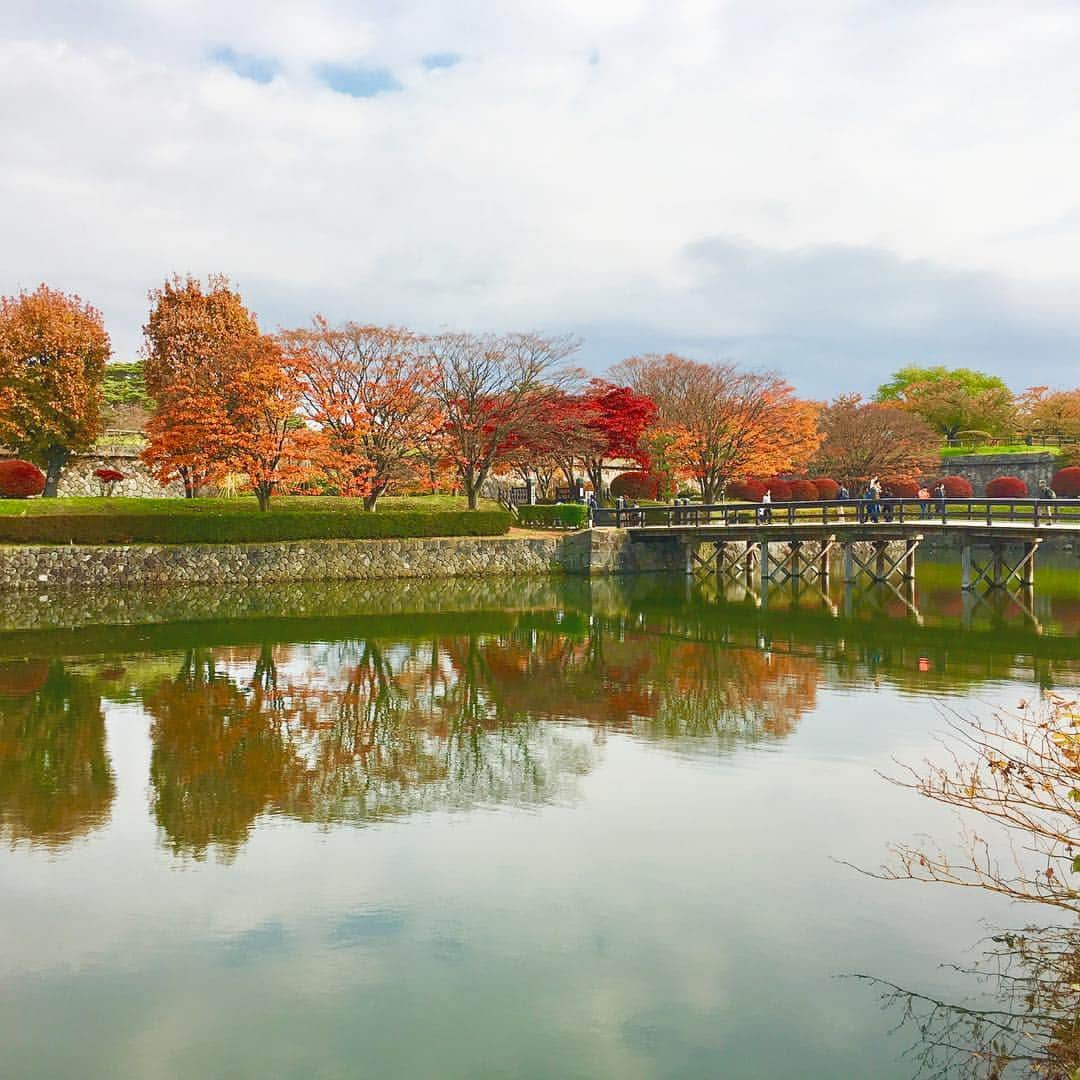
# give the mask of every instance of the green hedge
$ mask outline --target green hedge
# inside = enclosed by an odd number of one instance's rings
[[[108,514],[94,513],[0,515],[0,543],[86,544],[143,543],[176,544],[236,543],[303,540],[475,536],[505,535],[512,522],[512,515],[502,510],[373,513],[357,510],[353,512],[317,510],[272,509],[269,513],[231,513],[227,511],[173,514],[125,512]]]
[[[581,504],[560,504],[556,505],[522,505],[517,508],[519,524],[549,528],[582,528],[588,523],[588,507]]]

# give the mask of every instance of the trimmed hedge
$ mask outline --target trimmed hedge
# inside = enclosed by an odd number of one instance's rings
[[[804,479],[797,479],[790,482],[791,496],[792,500],[802,502],[817,501],[821,498],[817,485],[812,481]]]
[[[610,494],[612,499],[622,496],[633,500],[650,499],[655,500],[659,499],[662,482],[661,477],[642,471],[630,471],[618,475],[612,481],[610,487]]]
[[[834,500],[838,499],[840,485],[833,479],[826,477],[814,477],[811,481],[817,489],[821,500]]]
[[[912,499],[918,497],[919,486],[917,482],[909,478],[901,477],[889,477],[882,480],[883,493],[886,497]]]
[[[0,461],[0,497],[21,499],[42,495],[46,481],[45,474],[32,463],[18,459]]]
[[[545,528],[555,528],[574,529],[584,527],[588,522],[588,507],[581,504],[559,504],[557,505],[524,505],[517,507],[518,522],[522,525]]]
[[[944,477],[938,482],[944,485],[946,497],[951,498],[972,498],[974,493],[973,488],[967,479],[960,476],[953,475]],[[937,487],[936,483],[930,488]]]
[[[1080,497],[1080,466],[1070,466],[1059,470],[1054,474],[1050,486],[1057,495],[1065,497]]]
[[[765,484],[758,479],[749,479],[731,481],[726,487],[725,496],[728,501],[741,502],[760,502],[766,490]]]
[[[1028,486],[1021,478],[1013,476],[1001,476],[993,479],[986,485],[986,497],[991,498],[1026,498],[1028,494]]]
[[[377,512],[276,509],[266,513],[230,513],[226,511],[170,514],[123,511],[111,514],[0,514],[0,542],[55,544],[115,544],[138,543],[181,544],[248,543],[326,539],[361,539],[470,536],[505,535],[513,521],[511,513],[501,510],[381,513]]]
[[[770,477],[763,481],[765,487],[770,493],[772,502],[788,502],[793,500],[793,494],[791,484],[787,481],[779,477]]]

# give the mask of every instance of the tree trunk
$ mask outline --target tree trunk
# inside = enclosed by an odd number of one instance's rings
[[[255,486],[255,492],[257,499],[260,512],[267,512],[270,507],[270,502],[272,490],[269,484],[260,484]]]
[[[586,471],[593,486],[593,489],[598,505],[602,505],[605,501],[602,492],[603,481],[602,462],[598,463],[593,463],[588,466]]]
[[[42,497],[56,498],[61,473],[70,456],[70,452],[67,448],[54,443],[49,448],[46,454],[46,481]]]
[[[379,497],[386,491],[385,484],[371,490],[368,495],[364,497],[363,503],[365,511],[375,512]]]

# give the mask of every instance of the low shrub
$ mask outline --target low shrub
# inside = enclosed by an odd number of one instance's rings
[[[180,511],[172,514],[123,511],[114,513],[26,514],[0,514],[0,543],[97,544],[131,543],[186,544],[243,543],[304,540],[476,536],[505,535],[512,522],[512,514],[502,510],[373,513],[362,511],[297,510],[280,508],[267,513],[231,512],[220,510],[195,513]]]
[[[522,505],[517,508],[518,521],[522,525],[544,528],[575,529],[583,527],[588,523],[588,507],[581,504],[559,504],[557,505]]]
[[[727,486],[725,494],[728,501],[741,502],[760,502],[766,490],[766,486],[762,481],[755,479],[744,479],[730,482]]]
[[[966,478],[959,476],[952,475],[943,477],[938,483],[944,485],[945,493],[948,498],[971,498],[974,493],[972,486]],[[935,483],[933,487],[938,486]]]
[[[1022,479],[1014,476],[1002,476],[992,479],[986,486],[986,497],[991,498],[1025,498],[1028,494],[1028,487]]]
[[[98,481],[102,493],[105,497],[111,495],[115,485],[123,481],[125,478],[124,474],[115,469],[109,468],[101,468],[94,470],[93,475]]]
[[[620,474],[613,479],[610,486],[610,495],[613,500],[620,496],[634,500],[646,499],[659,500],[662,483],[661,477],[642,471],[631,471]]]
[[[802,479],[798,479],[790,482],[791,495],[791,500],[804,502],[809,501],[816,501],[822,497],[816,484],[810,480]]]
[[[765,487],[771,494],[771,498],[773,502],[787,502],[792,500],[793,496],[792,487],[789,482],[779,477],[770,477],[763,481]]]
[[[27,498],[41,495],[45,486],[46,478],[43,472],[30,462],[16,459],[0,461],[0,498]]]
[[[825,477],[817,477],[812,480],[819,493],[819,498],[823,500],[834,500],[838,498],[840,485],[835,480]]]
[[[1060,469],[1053,476],[1050,486],[1057,495],[1065,497],[1080,497],[1080,466],[1073,465]]]
[[[919,487],[918,483],[910,478],[896,477],[890,477],[881,480],[883,493],[886,497],[912,499],[917,498]]]

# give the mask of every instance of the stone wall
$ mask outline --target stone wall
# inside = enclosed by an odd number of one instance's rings
[[[35,591],[44,596],[57,589],[95,589],[133,584],[165,587],[195,585],[250,586],[272,582],[332,581],[369,581],[393,579],[532,575],[557,573],[588,574],[627,573],[684,569],[686,555],[679,539],[637,543],[628,536],[597,529],[562,536],[428,539],[340,540],[224,545],[0,546],[0,591]]]
[[[1034,498],[1041,483],[1049,481],[1057,467],[1055,456],[1044,451],[1020,454],[1006,454],[964,455],[943,459],[942,470],[949,474],[962,476],[972,484],[976,496],[984,496],[986,484],[994,478],[1006,475],[1020,477],[1027,485],[1030,493]]]
[[[159,498],[184,496],[180,482],[167,485],[160,484],[142,462],[137,449],[124,447],[104,448],[89,454],[72,456],[61,474],[58,492],[60,497],[97,496],[102,495],[101,486],[93,474],[97,469],[113,469],[123,474],[125,479],[114,486],[112,494],[118,496]],[[9,458],[14,455],[2,450],[0,457]]]

